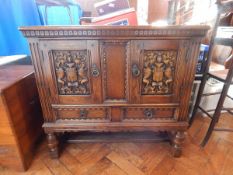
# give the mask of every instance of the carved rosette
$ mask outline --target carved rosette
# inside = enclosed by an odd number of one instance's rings
[[[60,95],[86,95],[90,94],[90,83],[88,75],[89,75],[88,64],[89,66],[89,58],[87,50],[79,50],[75,51],[52,51],[53,56],[54,60],[54,65],[56,73],[57,83],[58,90]]]
[[[176,60],[177,52],[173,50],[165,50],[167,51],[161,50],[144,50],[142,55],[143,63],[142,87],[141,91],[142,95],[153,95],[168,94],[172,93],[172,87],[174,80],[174,76]]]

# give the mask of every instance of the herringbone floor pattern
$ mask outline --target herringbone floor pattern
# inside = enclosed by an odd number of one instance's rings
[[[55,175],[134,175],[213,175],[233,175],[233,133],[225,132],[214,132],[209,142],[204,149],[200,148],[199,144],[203,137],[207,129],[209,120],[206,118],[198,117],[186,135],[186,140],[184,144],[183,154],[181,158],[173,158],[170,154],[170,145],[167,143],[135,143],[131,142],[127,143],[91,143],[67,144],[59,159],[55,160],[49,158],[45,140],[41,145],[29,170],[24,173],[18,173],[8,169],[0,168],[0,174],[3,175]],[[219,126],[223,126],[233,127],[233,118],[225,114],[224,118],[219,121]]]

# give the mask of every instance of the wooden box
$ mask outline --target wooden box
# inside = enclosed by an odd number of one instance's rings
[[[43,121],[41,109],[39,101],[38,92],[36,86],[33,67],[30,65],[8,65],[0,67],[0,165],[17,170],[25,170],[29,167],[31,160],[32,162],[34,148],[36,143],[42,134],[42,125]]]

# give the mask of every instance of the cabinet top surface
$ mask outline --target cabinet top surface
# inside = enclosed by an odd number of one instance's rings
[[[3,90],[9,87],[15,83],[19,81],[25,77],[33,73],[34,71],[33,66],[29,65],[3,65],[5,66],[0,66],[0,95],[2,91]]]
[[[188,26],[183,25],[181,26],[175,25],[173,26],[165,26],[161,27],[147,26],[40,26],[20,27],[19,29],[25,37],[45,38],[66,37],[162,37],[166,36],[173,37],[204,37],[210,26],[202,25],[186,25]]]

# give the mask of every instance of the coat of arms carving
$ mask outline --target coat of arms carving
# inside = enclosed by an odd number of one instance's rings
[[[153,95],[168,94],[172,93],[172,87],[174,80],[174,76],[177,52],[172,50],[164,50],[166,51],[160,50],[144,50],[143,55],[143,68],[142,85],[142,89],[141,91],[143,95]]]

